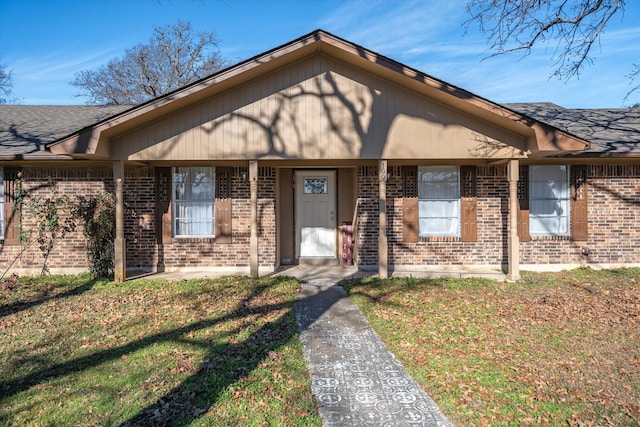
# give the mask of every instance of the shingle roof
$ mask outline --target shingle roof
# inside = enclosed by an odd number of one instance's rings
[[[49,143],[85,127],[93,124],[131,108],[131,106],[99,106],[71,105],[59,106],[7,105],[0,105],[0,159],[18,159],[26,156],[35,157],[42,157],[53,156],[51,153],[44,151],[45,144]]]
[[[0,159],[41,158],[56,157],[44,149],[46,144],[120,113],[131,108],[131,106],[87,106],[83,105],[63,106],[0,105]],[[568,132],[578,137],[591,142],[591,147],[579,155],[596,156],[640,154],[640,109],[567,109],[552,103],[515,103],[504,105],[510,109]]]
[[[552,103],[515,103],[513,104],[503,104],[508,108],[532,118],[550,125],[574,135],[591,143],[590,148],[580,153],[579,156],[605,156],[614,154],[618,156],[628,154],[640,154],[640,108],[608,109],[567,109]]]

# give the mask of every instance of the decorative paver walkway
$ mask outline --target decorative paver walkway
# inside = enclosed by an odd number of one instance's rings
[[[440,411],[437,405],[408,374],[400,363],[371,328],[362,313],[348,297],[344,289],[331,283],[302,284],[301,292],[296,302],[296,314],[306,359],[309,365],[313,393],[317,401],[324,426],[399,426],[453,426]]]

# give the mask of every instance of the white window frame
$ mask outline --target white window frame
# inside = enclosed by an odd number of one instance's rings
[[[419,237],[461,237],[460,171],[459,166],[418,166],[418,192],[419,200],[418,202]],[[450,179],[446,180],[428,180],[436,174],[441,173],[441,177],[445,177],[447,173],[455,172],[455,180]],[[442,190],[430,191],[429,186],[433,190],[433,184],[437,185],[437,183],[447,183],[453,191],[446,195],[446,184]],[[443,228],[428,229],[428,227],[438,222],[439,219]],[[442,215],[442,211],[449,210],[449,215]],[[446,221],[450,221],[448,227],[445,227]],[[440,212],[436,212],[439,204],[440,206]]]
[[[182,166],[172,168],[172,226],[174,237],[179,238],[215,238],[215,207],[216,175],[215,167],[209,166]],[[196,175],[197,171],[207,172],[210,180],[199,183]],[[200,186],[205,197],[193,198],[196,186]],[[181,174],[185,174],[186,181],[180,180]],[[196,229],[202,227],[200,231]]]
[[[570,216],[570,173],[568,165],[529,165],[529,227],[531,236],[570,236],[571,231]],[[552,178],[559,175],[559,179]]]
[[[4,189],[4,169],[0,166],[0,240],[4,242],[5,236],[5,219],[4,217],[5,212],[4,198],[5,200]]]

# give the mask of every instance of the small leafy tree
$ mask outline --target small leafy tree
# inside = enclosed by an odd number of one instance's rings
[[[73,215],[73,207],[70,200],[67,196],[61,196],[54,190],[51,197],[46,197],[30,196],[28,206],[31,216],[35,222],[36,226],[36,233],[35,238],[44,259],[41,274],[45,274],[49,272],[48,263],[49,257],[56,243],[68,234],[76,229],[76,225]]]

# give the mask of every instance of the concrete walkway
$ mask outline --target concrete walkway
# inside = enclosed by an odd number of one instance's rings
[[[436,404],[415,382],[368,324],[362,313],[348,297],[343,288],[332,283],[314,283],[303,284],[295,305],[297,319],[304,348],[304,355],[309,365],[313,392],[319,407],[319,413],[325,427],[338,426],[448,426],[452,425],[443,415]]]
[[[360,270],[356,267],[318,266],[300,265],[284,267],[272,274],[295,277],[301,282],[301,290],[295,302],[296,316],[311,376],[312,390],[319,407],[319,413],[325,427],[374,426],[394,427],[415,426],[453,426],[440,411],[437,405],[410,376],[369,325],[365,317],[340,286],[336,285],[340,280],[373,276],[378,272]],[[450,267],[425,270],[392,272],[391,277],[411,276],[421,278],[452,277],[482,277],[502,281],[506,279],[504,273],[487,268]],[[168,273],[145,273],[140,277],[159,278],[173,280],[193,278],[216,277],[230,272],[195,271]]]

